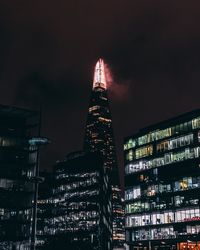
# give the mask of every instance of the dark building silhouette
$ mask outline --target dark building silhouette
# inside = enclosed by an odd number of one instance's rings
[[[33,136],[37,134],[38,118],[38,113],[18,108],[0,105],[0,249],[13,250],[30,250],[31,228],[31,224],[34,190],[34,185],[33,178],[35,174],[36,159],[37,153],[37,148],[30,145],[29,141]]]
[[[111,210],[111,190],[108,184],[108,177],[103,166],[103,161],[101,155],[98,153],[93,153],[75,152],[68,155],[65,160],[57,163],[54,168],[53,179],[48,176],[47,181],[47,185],[42,184],[42,189],[40,189],[40,194],[38,204],[38,217],[38,248],[47,249],[53,249],[62,245],[62,249],[90,249],[107,250],[111,249],[112,235]],[[47,195],[45,190],[48,185],[50,185],[52,191]]]
[[[90,100],[85,133],[84,147],[84,151],[89,152],[93,152],[98,151],[102,153],[104,162],[104,167],[108,174],[109,174],[110,180],[109,184],[112,188],[112,194],[113,236],[113,247],[119,247],[123,246],[124,240],[123,209],[121,201],[121,193],[118,170],[115,144],[114,140],[111,115],[107,93],[107,86],[105,74],[104,63],[101,58],[96,65],[94,74],[93,87]]]
[[[196,110],[141,130],[136,134],[125,139],[124,147],[125,167],[125,198],[126,242],[130,246],[130,250],[135,249],[200,249],[200,110]]]
[[[44,181],[39,184],[39,188],[37,206],[37,239],[36,243],[37,249],[43,249],[44,244],[49,241],[52,241],[52,238],[54,234],[54,229],[52,226],[51,221],[53,220],[54,216],[54,210],[55,206],[53,196],[53,186],[55,182],[55,177],[52,172],[48,172],[44,171],[45,172],[40,172],[40,176]]]

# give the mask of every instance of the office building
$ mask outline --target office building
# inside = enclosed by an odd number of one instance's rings
[[[33,136],[37,135],[38,123],[38,113],[19,108],[0,105],[0,166],[1,164],[0,171],[0,249],[5,250],[30,250],[31,238],[32,214],[34,191],[34,183],[33,178],[35,175],[36,160],[37,154],[37,149],[35,146],[31,146],[29,142]]]
[[[75,152],[68,155],[64,161],[57,162],[55,166],[53,175],[54,179],[51,185],[52,193],[42,199],[40,195],[39,205],[41,214],[40,229],[38,228],[39,241],[40,245],[50,244],[63,244],[63,242],[69,246],[69,248],[75,245],[79,246],[79,249],[90,249],[107,250],[111,249],[112,236],[111,209],[111,190],[108,185],[108,175],[104,172],[102,156],[98,153],[93,153]]]
[[[126,240],[130,250],[135,249],[177,249],[181,250],[186,249],[200,249],[200,164],[200,110],[196,110],[146,128],[141,130],[136,134],[125,139],[124,146],[125,168],[125,214]]]
[[[39,175],[44,180],[39,185],[38,199],[37,204],[37,233],[36,248],[39,249],[43,249],[43,247],[47,242],[51,241],[54,235],[54,227],[50,226],[49,225],[49,221],[52,221],[54,217],[54,210],[55,206],[53,196],[53,186],[55,182],[55,177],[53,173],[52,172],[42,171],[44,172],[41,171]]]

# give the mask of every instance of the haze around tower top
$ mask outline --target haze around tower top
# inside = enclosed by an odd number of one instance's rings
[[[124,96],[128,97],[129,83],[127,85],[127,81],[125,84],[120,81],[119,82],[116,78],[115,81],[111,70],[111,69],[107,63],[102,59],[100,58],[97,62],[95,66],[94,72],[93,87],[93,88],[97,88],[99,87],[104,89],[108,89],[112,94],[114,98],[122,100],[124,97]]]

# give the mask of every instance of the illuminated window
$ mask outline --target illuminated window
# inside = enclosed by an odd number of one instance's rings
[[[148,156],[153,154],[153,147],[152,145],[148,145],[148,146],[136,149],[135,152],[135,158],[137,159]]]
[[[157,152],[163,152],[167,150],[168,150],[169,146],[169,142],[168,141],[164,141],[162,142],[156,145],[158,146],[155,148],[157,148]]]
[[[109,123],[111,123],[111,119],[103,118],[104,117],[99,117],[98,120],[102,122]]]
[[[146,161],[140,161],[138,162],[129,164],[125,167],[125,171],[127,175],[128,174],[140,171],[144,169],[148,168],[147,163]]]
[[[136,186],[138,187],[134,187],[125,191],[125,200],[137,199],[138,198],[141,196],[141,190],[140,186]]]
[[[186,132],[192,129],[200,128],[200,117],[196,118],[191,121],[186,122],[184,123],[178,124],[175,126],[164,129],[152,131],[135,139],[134,138],[136,146],[137,145],[143,145],[151,142],[169,137],[177,134]],[[127,148],[128,150],[128,144],[127,142],[124,146],[125,151]]]
[[[144,136],[138,138],[138,145],[142,145],[148,143],[148,135],[144,135]]]
[[[141,203],[139,200],[138,202],[136,202],[129,204],[126,205],[125,210],[126,213],[135,213],[139,212],[148,211],[150,208],[150,204],[146,202]]]
[[[183,150],[179,152],[172,152],[164,154],[164,156],[162,157],[155,158],[151,160],[140,161],[129,164],[125,167],[125,170],[126,174],[130,174],[141,170],[146,169],[152,168],[165,165],[166,164],[171,164],[175,162],[179,162],[188,159],[199,158],[200,156],[200,147],[197,147],[193,148],[186,148]],[[128,160],[132,160],[134,155],[132,150],[129,150],[128,154],[126,154],[126,159]],[[150,147],[149,151],[144,151],[145,153],[147,152],[148,154],[152,153],[152,152]],[[135,157],[140,157],[140,152],[137,152],[137,156]],[[140,147],[139,151],[141,149]]]
[[[191,221],[195,221],[195,220],[199,221],[200,219],[200,209],[198,208],[194,208],[196,209],[187,209],[177,210],[175,213],[175,221],[178,222]]]
[[[200,128],[200,117],[193,119],[192,122],[192,128],[195,129]]]
[[[99,107],[101,106],[96,106],[98,105],[94,106],[93,106],[89,108],[89,112],[95,111],[101,108]]]
[[[136,140],[132,139],[129,139],[127,143],[124,144],[124,150],[131,149],[129,148],[134,148],[136,145]]]
[[[126,160],[131,161],[133,160],[133,150],[129,150],[127,154],[126,155]]]

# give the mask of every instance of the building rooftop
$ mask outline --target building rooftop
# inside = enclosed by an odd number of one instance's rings
[[[0,116],[13,117],[24,118],[28,118],[33,117],[38,115],[40,113],[37,111],[32,111],[27,109],[15,107],[13,106],[9,106],[0,104]]]
[[[153,131],[160,129],[166,128],[175,124],[181,123],[187,119],[192,119],[196,116],[200,116],[200,109],[197,109],[190,111],[186,113],[182,114],[179,115],[163,121],[161,121],[140,129],[137,133],[131,134],[133,135],[127,136],[126,135],[125,140],[130,138],[131,137],[137,137],[137,136],[145,134],[150,132]]]
[[[81,151],[77,151],[69,154],[64,161],[57,162],[57,163],[55,166],[55,170],[60,169],[66,170],[69,172],[77,173],[82,172],[92,171],[97,170],[103,170],[103,160],[101,154],[98,152],[86,153]]]

